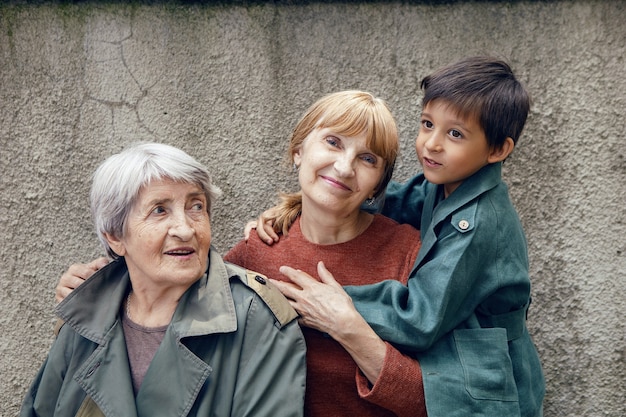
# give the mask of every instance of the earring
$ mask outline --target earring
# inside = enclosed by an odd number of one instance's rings
[[[365,204],[369,206],[372,206],[374,204],[375,200],[375,198],[374,197],[370,197],[365,200]]]
[[[298,172],[299,171],[299,167],[294,161],[293,166],[293,170],[294,172]]]

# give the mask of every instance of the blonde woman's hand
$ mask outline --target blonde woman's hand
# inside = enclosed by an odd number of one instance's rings
[[[258,236],[262,241],[271,246],[274,243],[279,241],[279,235],[273,230],[273,225],[276,219],[277,213],[276,208],[271,208],[261,213],[257,220],[249,221],[244,228],[244,237],[246,241],[249,239],[250,234],[255,229]],[[259,223],[263,227],[258,227]]]
[[[55,301],[60,302],[76,288],[97,271],[105,266],[109,263],[109,259],[105,257],[100,257],[86,264],[73,264],[68,269],[61,277],[55,289]]]

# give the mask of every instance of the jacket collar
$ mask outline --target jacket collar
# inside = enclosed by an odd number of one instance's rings
[[[487,165],[465,180],[461,184],[455,191],[429,211],[434,214],[431,223],[434,226],[451,214],[455,210],[473,200],[482,194],[498,185],[501,181],[501,163],[494,163]]]
[[[56,307],[56,314],[82,336],[101,345],[106,341],[108,332],[116,323],[121,305],[124,301],[128,292],[130,281],[125,261],[121,258],[112,262],[97,272],[77,288]],[[170,325],[179,338],[222,332],[236,331],[236,314],[229,283],[229,274],[223,261],[216,251],[212,248],[209,252],[209,270],[185,292],[176,309]]]
[[[426,195],[424,205],[422,212],[421,229],[422,244],[415,264],[413,270],[417,269],[437,242],[437,237],[436,230],[438,225],[445,220],[453,213],[477,198],[481,195],[502,183],[501,175],[502,169],[502,162],[487,165],[465,180],[462,183],[453,193],[443,200],[439,200],[437,191],[441,186],[434,189]]]

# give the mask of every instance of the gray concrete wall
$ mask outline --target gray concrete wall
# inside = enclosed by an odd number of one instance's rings
[[[59,5],[18,2],[0,3],[0,376],[0,416],[15,415],[24,394],[51,345],[55,283],[70,262],[87,261],[102,253],[93,233],[87,206],[90,173],[101,160],[137,140],[154,140],[179,146],[209,166],[224,193],[213,220],[215,246],[223,252],[241,237],[243,224],[273,202],[277,190],[292,188],[295,179],[282,161],[288,135],[300,114],[320,95],[340,89],[366,89],[387,99],[401,127],[402,153],[395,177],[401,181],[419,170],[412,144],[418,130],[419,79],[436,68],[469,54],[490,53],[507,58],[533,94],[534,104],[527,128],[504,173],[528,234],[533,286],[533,303],[528,323],[543,360],[547,382],[545,416],[625,416],[626,217],[625,212],[626,2],[581,0],[544,2],[450,2],[445,5],[391,2],[374,3],[215,5],[160,3],[150,5],[98,2]]]

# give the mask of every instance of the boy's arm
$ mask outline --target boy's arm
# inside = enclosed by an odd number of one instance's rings
[[[466,231],[458,230],[450,219],[441,223],[437,241],[429,250],[423,246],[421,250],[428,250],[427,254],[413,270],[406,286],[396,281],[384,281],[373,285],[345,287],[356,308],[381,338],[408,350],[421,351],[427,349],[441,337],[472,317],[478,308],[487,315],[496,315],[522,308],[528,303],[530,287],[525,241],[522,231],[513,223],[508,223],[492,212],[483,214],[481,218],[492,220],[481,222],[472,229]],[[468,321],[467,326],[476,327],[478,323]]]
[[[421,217],[424,201],[429,184],[421,173],[403,183],[399,183],[394,181],[390,182],[385,192],[384,203],[381,213],[386,216],[391,218],[402,224],[409,224],[419,230],[420,229]]]

